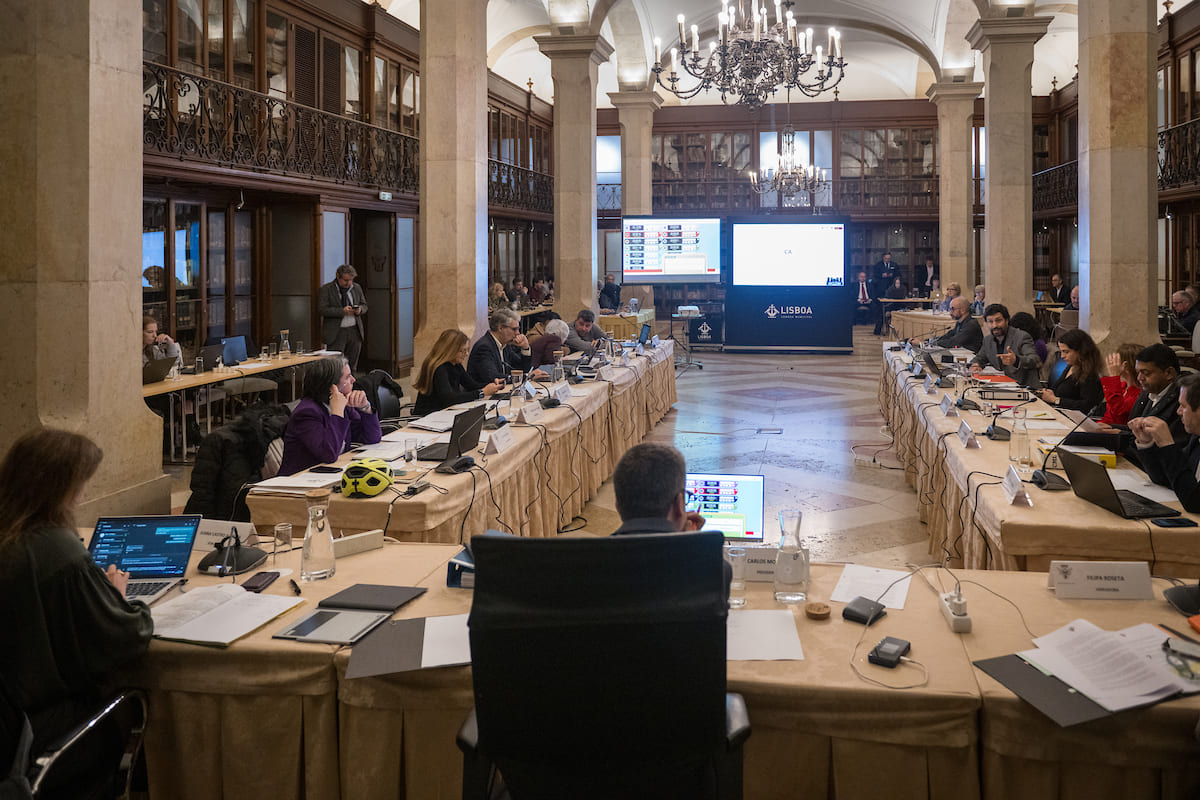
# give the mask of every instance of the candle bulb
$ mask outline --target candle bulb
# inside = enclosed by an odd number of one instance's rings
[[[723,41],[725,36],[725,30],[728,20],[728,15],[727,10],[718,15],[718,23],[719,27],[718,34],[718,39]]]
[[[819,67],[822,60],[822,47],[817,45],[816,50],[815,61]]]
[[[672,64],[672,74],[673,76],[678,73],[678,48],[671,48]]]
[[[813,33],[813,28],[806,28],[805,35],[805,42],[806,44],[805,51],[811,55],[814,42]]]
[[[679,40],[679,46],[682,48],[686,48],[686,40],[684,24],[684,15],[680,14],[677,17]]]
[[[661,38],[656,37],[653,41],[654,47],[654,57],[656,66],[661,64]]]
[[[787,12],[787,35],[789,44],[794,48],[796,45],[796,23],[791,11]]]
[[[759,36],[759,20],[760,20],[758,7],[754,9],[753,32],[753,36],[756,40]]]
[[[804,33],[799,33],[799,50],[803,53],[807,53],[807,42],[806,37]]]
[[[781,0],[775,0],[775,15],[776,25],[781,24],[782,20]]]
[[[698,26],[694,24],[691,26],[692,42],[692,49],[695,54],[699,55]]]
[[[826,52],[833,53],[833,39],[834,29],[829,27],[828,32]]]
[[[841,43],[841,36],[839,31],[835,36],[836,57],[840,59],[842,55]]]

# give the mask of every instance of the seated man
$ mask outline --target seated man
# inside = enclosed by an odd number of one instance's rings
[[[476,341],[470,352],[467,365],[467,373],[476,384],[483,385],[498,379],[507,379],[511,370],[529,371],[531,361],[531,350],[528,340],[520,331],[519,315],[510,309],[501,308],[493,311],[489,316],[489,332]]]
[[[1015,380],[1017,384],[1034,390],[1041,389],[1039,374],[1040,362],[1033,341],[1028,333],[1009,325],[1010,315],[1007,308],[1001,304],[991,304],[985,309],[984,318],[993,335],[983,337],[983,343],[975,358],[970,362],[973,373],[978,373],[984,366],[990,366]]]
[[[1130,430],[1134,435],[1139,457],[1148,475],[1154,483],[1170,487],[1188,512],[1200,512],[1200,481],[1197,476],[1200,465],[1200,448],[1197,437],[1200,432],[1200,376],[1190,374],[1179,380],[1178,411],[1189,439],[1184,444],[1174,438],[1167,423],[1159,417],[1138,417],[1130,420]]]
[[[1048,293],[1048,300],[1052,303],[1065,305],[1069,302],[1071,290],[1064,282],[1061,276],[1057,273],[1051,276],[1051,289]]]
[[[530,304],[540,304],[545,298],[547,294],[544,280],[537,279],[527,293]]]
[[[865,318],[865,320],[874,321],[877,310],[881,312],[881,306],[878,302],[872,284],[867,278],[866,270],[859,270],[855,281],[850,285],[854,294],[855,314],[855,323],[861,318]]]
[[[956,323],[952,329],[931,342],[933,346],[948,348],[958,347],[967,349],[977,353],[981,349],[983,340],[983,330],[970,312],[970,304],[964,297],[956,296],[952,300],[950,306],[950,316]],[[912,339],[912,344],[919,344],[919,339]]]
[[[1128,426],[1105,426],[1105,430],[1132,430],[1133,421],[1139,418],[1156,417],[1166,422],[1173,440],[1181,444],[1187,441],[1188,436],[1179,413],[1179,393],[1178,389],[1179,361],[1175,351],[1165,345],[1159,343],[1145,348],[1136,355],[1134,365],[1138,383],[1143,389],[1129,410]],[[1121,451],[1133,464],[1141,466],[1140,452],[1133,442],[1124,441]]]
[[[599,306],[602,310],[613,311],[619,310],[621,303],[621,286],[615,283],[615,279],[613,275],[609,274],[605,276],[605,282],[603,287],[600,291],[598,299]]]
[[[1179,324],[1185,328],[1189,333],[1193,332],[1200,317],[1200,310],[1195,307],[1190,295],[1185,291],[1178,291],[1171,295],[1171,306]]]
[[[581,309],[578,314],[572,329],[565,342],[567,349],[571,352],[583,352],[585,356],[590,358],[594,351],[597,343],[604,339],[603,331],[594,325],[595,319],[593,312],[587,309]]]
[[[1080,310],[1079,300],[1080,296],[1080,290],[1077,285],[1070,290],[1069,298],[1070,296],[1070,302],[1065,306],[1063,310],[1071,310],[1076,311]]]
[[[506,295],[509,301],[524,305],[529,302],[527,290],[524,286],[522,279],[514,279],[512,282],[512,289]]]

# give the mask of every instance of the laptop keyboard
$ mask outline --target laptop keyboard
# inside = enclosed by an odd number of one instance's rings
[[[156,593],[169,585],[171,581],[162,580],[158,581],[132,581],[128,583],[126,591],[126,597],[135,597],[151,595]]]
[[[1138,513],[1157,515],[1170,513],[1171,509],[1129,490],[1118,490],[1117,495],[1126,513],[1130,515]]]

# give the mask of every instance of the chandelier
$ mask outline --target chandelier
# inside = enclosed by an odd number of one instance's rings
[[[779,153],[777,170],[764,170],[760,173],[750,171],[749,175],[753,189],[760,194],[777,192],[787,199],[801,193],[807,193],[810,207],[815,211],[817,194],[831,185],[828,176],[828,170],[818,169],[811,163],[806,167],[797,163],[795,143],[795,129],[790,123],[782,129],[782,146]]]
[[[723,103],[732,95],[736,102],[756,109],[780,88],[795,89],[812,98],[835,87],[843,77],[845,64],[841,51],[840,32],[830,27],[824,44],[819,44],[812,28],[800,31],[791,10],[792,0],[774,0],[773,24],[766,5],[758,6],[759,0],[750,0],[751,14],[746,13],[746,0],[722,0],[722,10],[718,17],[718,37],[709,46],[706,57],[700,50],[698,25],[690,25],[690,48],[682,14],[677,17],[680,47],[671,49],[670,71],[664,81],[663,73],[668,71],[661,58],[661,39],[654,39],[655,63],[652,69],[658,84],[682,99],[690,99],[703,91],[719,91]],[[697,82],[690,88],[682,88],[680,76],[681,70]]]

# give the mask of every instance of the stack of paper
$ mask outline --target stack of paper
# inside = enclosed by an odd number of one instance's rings
[[[155,637],[209,645],[226,646],[303,602],[302,598],[276,595],[265,595],[252,593],[235,584],[222,584],[193,589],[185,594],[151,608]]]
[[[289,476],[277,476],[253,485],[250,491],[259,494],[267,494],[283,496],[302,496],[309,490],[330,487],[341,481],[341,473],[324,473],[302,472]]]

